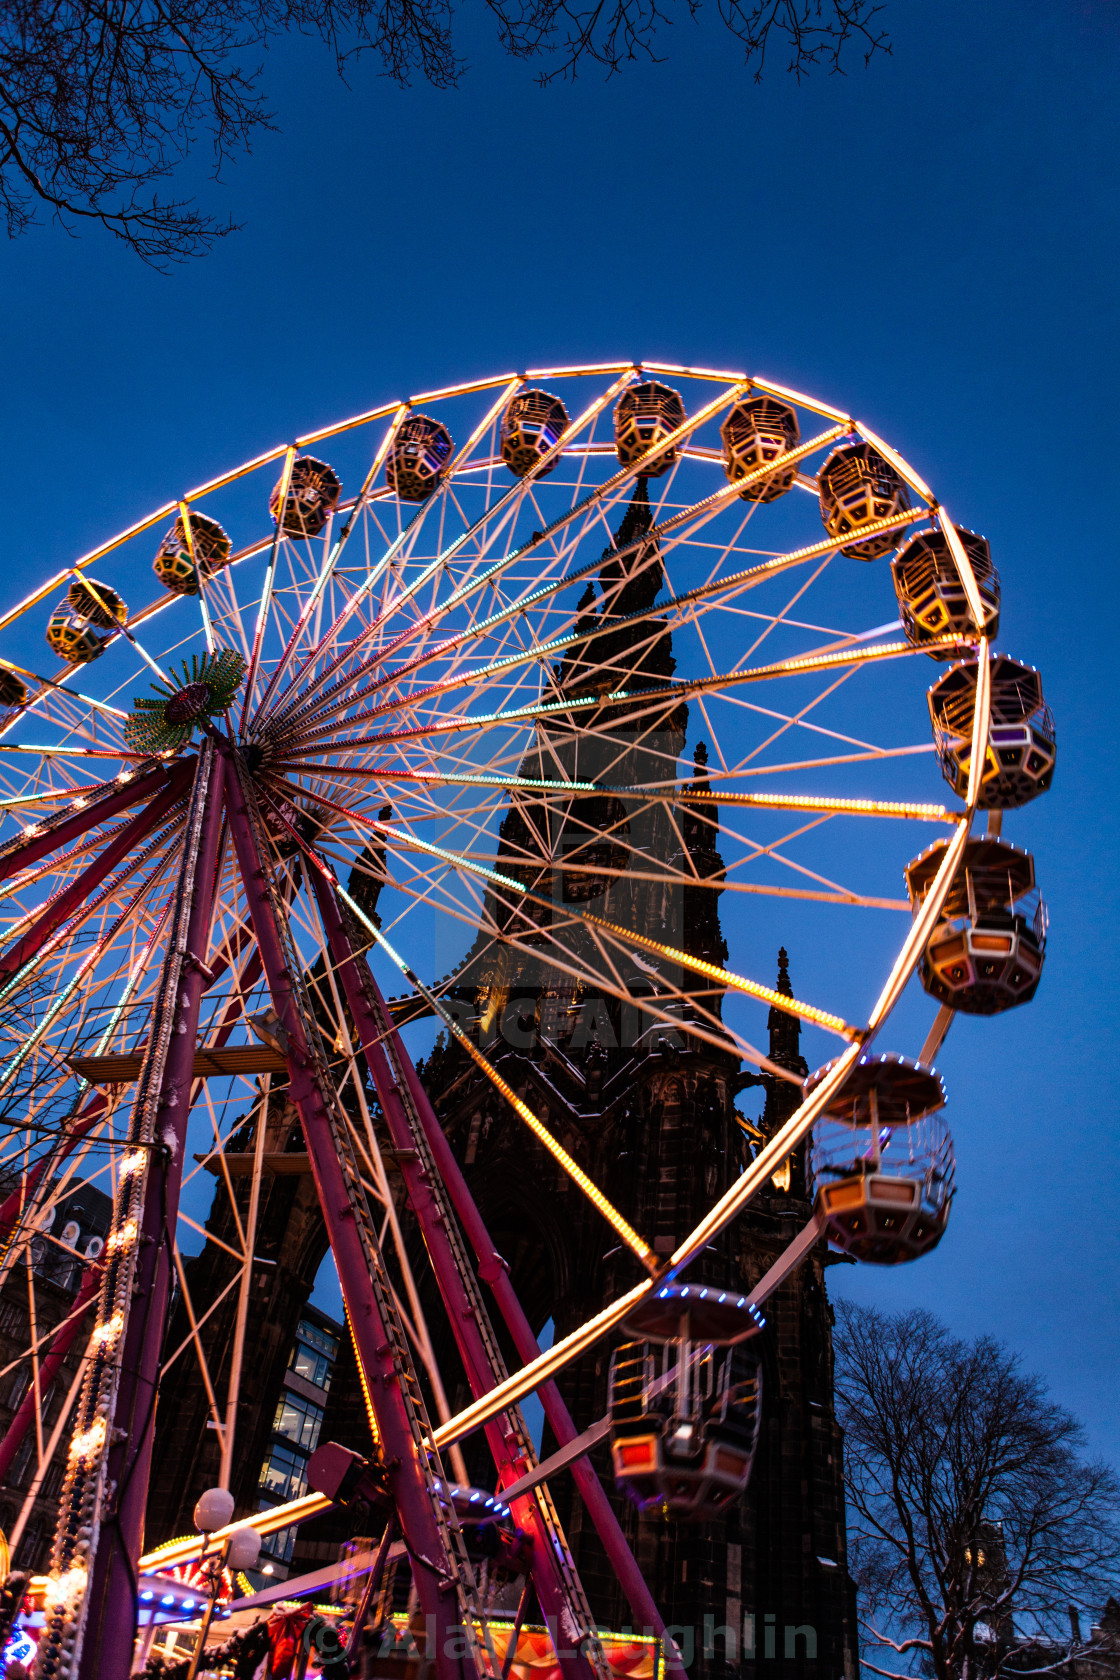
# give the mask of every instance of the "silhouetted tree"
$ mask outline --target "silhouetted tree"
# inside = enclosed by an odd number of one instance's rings
[[[161,196],[159,188],[202,138],[212,147],[215,177],[230,154],[249,149],[258,130],[272,126],[260,88],[260,54],[278,35],[294,31],[323,40],[333,52],[341,75],[352,58],[373,52],[384,74],[404,86],[417,74],[437,87],[454,86],[465,67],[453,44],[453,0],[6,0],[0,8],[0,203],[10,236],[21,234],[47,210],[71,230],[89,220],[100,224],[156,267],[197,255],[233,229],[185,201]],[[639,56],[654,57],[654,39],[675,0],[485,0],[505,50],[518,58],[546,57],[545,82],[592,62],[610,71]],[[845,50],[854,44],[866,57],[890,47],[874,21],[880,8],[870,0],[717,0],[719,13],[758,75],[772,51],[788,49],[788,68],[799,77],[817,63],[839,70]],[[682,0],[694,17],[702,0]]]
[[[937,1680],[975,1680],[1023,1670],[1013,1616],[1025,1617],[1038,1633],[1059,1642],[1055,1657],[1069,1634],[1069,1604],[1100,1605],[1120,1578],[1120,1481],[1107,1465],[1082,1457],[1083,1429],[1003,1345],[985,1336],[971,1343],[954,1338],[939,1320],[922,1310],[892,1316],[842,1303],[836,1330],[837,1414],[844,1431],[850,1528],[849,1563],[860,1590],[865,1667],[875,1674],[894,1676],[898,1667],[877,1667],[874,1656],[892,1653],[904,1672],[934,1675]]]

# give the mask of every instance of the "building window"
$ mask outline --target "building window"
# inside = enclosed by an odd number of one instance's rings
[[[297,1331],[297,1339],[289,1361],[289,1368],[325,1391],[329,1388],[331,1371],[334,1361],[338,1358],[339,1342],[337,1337],[306,1320],[300,1320]]]
[[[290,1563],[298,1531],[298,1527],[292,1526],[262,1537],[262,1550],[270,1557],[280,1562]],[[262,1502],[261,1509],[266,1510],[270,1508]]]
[[[33,1572],[41,1563],[46,1561],[50,1543],[45,1533],[45,1525],[41,1519],[33,1519],[25,1531],[17,1551],[19,1567]]]
[[[18,1331],[22,1332],[23,1328],[29,1322],[21,1308],[12,1302],[8,1301],[0,1304],[0,1333],[11,1334]]]
[[[22,1487],[29,1478],[32,1456],[36,1447],[35,1435],[29,1433],[25,1437],[14,1458],[9,1477],[10,1484],[15,1487]]]
[[[275,1443],[261,1472],[260,1487],[279,1502],[284,1502],[301,1497],[307,1492],[306,1466],[307,1462],[302,1455],[279,1443]]]
[[[309,1452],[314,1451],[317,1445],[324,1414],[323,1409],[312,1402],[291,1391],[285,1391],[279,1402],[273,1427],[275,1432]]]

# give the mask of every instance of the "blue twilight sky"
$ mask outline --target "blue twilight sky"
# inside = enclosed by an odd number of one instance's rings
[[[1116,1437],[1117,1328],[1116,973],[1116,455],[1117,85],[1120,15],[1114,0],[887,1],[894,57],[797,87],[778,65],[756,88],[710,9],[662,34],[669,61],[540,91],[531,68],[504,61],[472,8],[461,32],[472,67],[458,91],[400,90],[361,67],[344,89],[318,45],[291,42],[270,57],[266,81],[282,127],[208,193],[212,205],[247,225],[208,259],[163,277],[102,237],[44,230],[6,249],[0,288],[4,370],[0,592],[6,602],[32,580],[187,486],[281,439],[388,398],[503,369],[630,355],[763,372],[846,407],[896,443],[967,524],[989,536],[1004,585],[1003,647],[1040,666],[1059,727],[1060,759],[1053,793],[1008,822],[1005,833],[1033,849],[1053,920],[1046,974],[1034,1005],[994,1021],[958,1022],[940,1060],[950,1088],[960,1190],[948,1239],[927,1262],[892,1272],[838,1268],[834,1287],[886,1307],[927,1304],[961,1332],[1003,1335],[1087,1423],[1095,1448],[1120,1458]]]

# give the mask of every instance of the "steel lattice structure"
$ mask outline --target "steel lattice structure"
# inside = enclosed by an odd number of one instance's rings
[[[1043,734],[1040,692],[992,706],[998,580],[972,532],[961,533],[924,481],[872,431],[844,411],[748,375],[657,364],[530,370],[391,403],[278,447],[167,504],[47,580],[0,619],[2,1275],[25,1265],[52,1209],[75,1182],[100,1182],[115,1198],[105,1253],[91,1265],[80,1302],[97,1299],[80,1385],[67,1400],[71,1438],[36,1675],[116,1680],[130,1671],[136,1570],[181,1193],[194,1177],[191,1149],[217,1161],[233,1130],[234,1111],[284,1079],[300,1114],[395,1512],[423,1610],[440,1632],[439,1676],[502,1672],[456,1513],[441,1491],[456,1442],[482,1428],[500,1489],[532,1471],[533,1447],[518,1403],[539,1392],[560,1446],[575,1436],[552,1378],[687,1270],[823,1117],[837,1114],[848,1076],[879,1048],[887,1021],[948,913],[1022,917],[1018,875],[1006,891],[962,892],[1000,745],[993,717],[1018,727],[1017,803],[1049,784],[1053,727]],[[798,1015],[830,1064],[780,1131],[670,1255],[655,1254],[495,1067],[484,1034],[449,1006],[456,959],[472,937],[499,1017],[502,973],[530,956],[553,976],[562,997],[591,993],[634,1012],[640,1034],[694,1036],[781,1077],[755,1046],[773,1006]],[[412,1010],[433,1017],[462,1043],[506,1100],[506,1123],[528,1125],[634,1255],[634,1286],[593,1321],[541,1354],[417,1077],[400,1023]],[[721,895],[734,952],[739,920],[772,916],[796,921],[815,957],[801,965],[822,990],[810,1003],[689,948],[688,928],[630,925],[626,879]],[[534,1540],[533,1584],[582,1677],[608,1672],[545,1481],[515,1501],[517,1524]],[[475,1399],[452,1416],[411,1276],[366,1086],[401,1162],[407,1202],[424,1238]],[[656,1610],[587,1459],[573,1466],[592,1517],[640,1621],[657,1626]],[[931,657],[969,668],[954,715],[954,800],[942,781],[924,695]],[[227,1480],[235,1444],[237,1379],[251,1336],[247,1291],[254,1215],[244,1229],[234,1374],[227,1395],[215,1393],[203,1362]],[[680,802],[710,825],[719,868],[699,876],[675,827]],[[969,977],[939,970],[943,1002],[920,1059],[928,1062],[943,1038]],[[49,1360],[87,1332],[79,1309],[35,1364],[29,1428]],[[939,839],[918,897],[899,896],[905,865]],[[820,1234],[814,1223],[755,1293],[756,1306]],[[131,612],[156,534],[158,595]],[[990,811],[984,859],[1003,869],[999,811]],[[521,1368],[508,1371],[492,1313],[511,1331]],[[472,1629],[470,1649],[444,1654],[443,1632]],[[222,1054],[267,1049],[241,1073]],[[1041,742],[1050,756],[1032,784],[1029,752]],[[320,1508],[313,1497],[286,1510],[275,1526]],[[680,762],[686,733],[707,750]]]

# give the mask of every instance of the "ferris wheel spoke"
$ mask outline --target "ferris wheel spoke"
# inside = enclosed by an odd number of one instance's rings
[[[92,758],[146,762],[152,755],[125,749],[83,747],[43,743],[39,744],[1,742],[0,751],[12,754],[28,754],[42,760],[76,758]]]
[[[239,1281],[239,1273],[235,1273],[233,1277],[224,1285],[197,1321],[197,1329],[191,1329],[162,1362],[159,1372],[159,1381],[163,1381],[169,1372],[187,1350],[195,1343],[197,1335],[214,1315],[227,1297],[237,1288]]]
[[[267,563],[244,687],[244,698],[239,726],[244,731],[247,718],[253,703],[263,641],[277,560],[282,537],[296,452],[294,446],[289,446],[285,454],[283,467],[278,487],[276,527]]]
[[[845,1038],[858,1038],[861,1030],[851,1026],[838,1016],[791,998],[687,952],[651,939],[634,930],[622,928],[599,916],[565,907],[565,912],[575,921],[583,922],[620,941],[623,949],[628,945],[653,952],[718,984],[765,1002],[787,1013],[797,1015]],[[351,820],[371,832],[393,849],[416,849],[450,862],[504,890],[511,891],[526,901],[552,910],[553,900],[535,892],[513,877],[385,823],[350,812]],[[296,831],[286,824],[297,841]]]
[[[777,569],[799,564],[823,551],[830,558],[835,546],[830,543],[781,557],[779,561],[691,590],[658,605],[549,638],[533,650],[533,658],[562,651],[569,645],[619,633],[620,628],[653,619],[661,620],[665,614],[756,586]],[[445,657],[508,621],[517,620],[560,590],[588,578],[603,567],[603,555],[545,583],[537,582],[525,593],[466,630],[459,631],[368,686],[366,693],[374,693],[440,657]],[[693,529],[688,523],[696,512],[690,508],[673,520],[652,529],[637,540],[611,553],[615,562],[635,558],[646,568],[661,559],[660,545],[672,537],[671,548],[690,539]],[[329,709],[329,693],[309,713],[301,703],[291,720],[303,729],[312,717]],[[368,663],[372,669],[413,636],[413,630],[403,632]],[[473,590],[464,585],[443,605],[443,614],[462,603]],[[626,579],[620,579],[607,587],[606,603],[618,593]],[[489,570],[481,581],[489,584],[504,561]],[[718,509],[707,508],[701,522],[712,517]],[[658,626],[661,633],[674,627],[672,622]],[[674,534],[678,525],[685,527],[679,536]],[[350,693],[347,706],[358,697]]]
[[[588,511],[592,511],[637,476],[646,457],[614,474],[604,485],[592,491],[575,506],[559,516],[547,528],[492,565],[479,576],[464,583],[437,609],[436,616],[442,616],[478,590],[490,585],[499,574],[513,564],[522,560],[543,542],[554,539],[557,534]],[[656,456],[735,400],[738,390],[733,389],[708,405],[650,451],[650,456]],[[449,554],[441,554],[401,596],[393,600],[391,606],[394,611],[446,564]],[[507,494],[499,508],[523,493],[522,484]],[[823,446],[819,441],[792,452],[790,458]],[[375,625],[360,633],[359,641],[365,641],[379,626]],[[380,657],[388,657],[396,643],[391,643]],[[452,548],[457,549],[468,539],[464,535]],[[727,498],[717,492],[716,507]],[[301,704],[310,697],[306,690],[300,697]],[[823,435],[825,443],[830,440],[832,433]],[[322,677],[313,686],[321,686]],[[335,668],[345,656],[341,654]],[[707,517],[716,510],[713,506]],[[691,517],[691,511],[682,517]],[[494,516],[489,512],[487,520]]]
[[[501,524],[510,512],[514,512],[529,487],[548,470],[569,442],[594,421],[597,416],[634,377],[633,370],[629,369],[564,429],[557,442],[526,475],[456,539],[450,549],[440,554],[405,593],[394,599],[382,609],[381,620],[370,627],[370,633],[375,632],[385,620],[431,578],[436,577],[454,556],[485,531],[496,520]],[[481,560],[485,554],[484,544],[477,558]]]
[[[431,992],[344,890],[310,848],[305,848],[305,855],[312,866],[317,898],[325,921],[330,918],[329,893],[333,891],[359,919],[379,945],[442,1020],[444,1024],[537,1139],[643,1263],[655,1271],[657,1263],[652,1250],[615,1208],[512,1088],[435,995]],[[335,917],[341,929],[341,918],[335,910]]]
[[[341,559],[353,530],[373,488],[374,482],[409,408],[402,403],[397,408],[374,455],[372,463],[357,497],[354,501],[337,539],[328,549],[322,567],[306,600],[286,646],[262,694],[257,716],[265,714],[270,700],[286,671],[332,576]]]
[[[875,743],[855,737],[808,719],[809,715],[830,699],[857,674],[858,666],[849,666],[831,683],[825,686],[796,712],[792,713],[752,706],[735,696],[728,695],[724,697],[731,704],[738,704],[761,715],[773,716],[780,726],[758,741],[737,768],[741,773],[792,730],[802,730],[871,753],[876,753]]]
[[[723,692],[745,684],[859,667],[918,656],[936,646],[952,648],[972,646],[951,634],[919,649],[908,642],[895,642],[810,653],[743,670],[681,680],[667,686],[621,688],[594,698],[597,705],[631,702],[643,707],[657,701],[676,703],[713,691]],[[476,670],[451,677],[409,694],[391,698],[346,720],[346,728],[364,727],[409,706],[446,698],[467,688],[475,687],[520,665],[535,664],[577,637],[571,636],[508,656]],[[284,747],[287,758],[292,758],[322,751],[322,742],[332,731],[325,727],[295,736],[294,745]],[[573,704],[566,700],[556,708]]]
[[[0,667],[22,678],[28,678],[38,686],[39,692],[31,697],[25,705],[15,709],[15,715],[0,731],[0,737],[17,721],[20,715],[31,710],[36,701],[54,697],[62,704],[80,702],[83,707],[116,720],[122,720],[128,717],[126,713],[102,700],[98,700],[59,681],[29,670],[7,659],[0,659]]]
[[[829,553],[801,583],[785,607],[772,619],[765,626],[748,646],[734,668],[741,669],[750,661],[764,641],[780,626],[787,622],[787,615],[828,569],[835,555]],[[851,638],[844,636],[842,640],[846,642]]]
[[[190,1335],[207,1398],[211,1416],[212,1425],[216,1431],[220,1452],[225,1450],[224,1421],[219,1410],[206,1354],[200,1334],[200,1326],[196,1316],[187,1278],[178,1243],[172,1241],[172,1257],[182,1299],[190,1327]]]
[[[0,889],[0,902],[26,889],[48,874],[62,875],[71,869],[79,859],[86,856],[97,847],[113,840],[122,832],[126,825],[122,823],[92,835],[88,834],[74,847],[62,855],[48,858],[10,878],[7,885]]]
[[[18,1052],[0,1072],[0,1095],[4,1092],[57,1020],[70,1005],[76,993],[90,983],[100,987],[106,985],[106,976],[94,973],[123,928],[140,913],[172,861],[173,853],[169,850],[145,880],[141,883],[107,930],[80,961],[72,978],[62,986],[42,1020],[24,1040]]]
[[[29,930],[0,956],[0,1003],[8,996],[12,977],[34,958],[44,944],[66,919],[82,905],[129,852],[158,826],[182,797],[188,784],[189,773],[181,767],[168,778],[167,787],[118,832],[117,836],[77,878],[72,884],[50,898],[27,918]],[[130,873],[140,866],[150,849],[146,849],[105,891],[117,890]],[[75,920],[68,932],[79,924]],[[87,904],[85,914],[89,913],[91,906]],[[161,835],[158,845],[167,835]]]
[[[674,1277],[728,1225],[808,1132],[818,1114],[843,1083],[861,1048],[858,1042],[848,1047],[822,1082],[775,1135],[706,1218],[672,1254],[665,1277]],[[658,1280],[651,1278],[621,1297],[491,1391],[490,1395],[466,1408],[432,1435],[433,1444],[441,1446],[472,1432],[489,1417],[532,1392],[610,1332],[655,1288]]]

